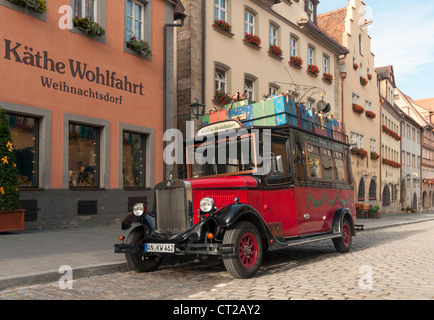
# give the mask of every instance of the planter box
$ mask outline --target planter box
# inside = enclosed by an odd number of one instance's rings
[[[5,211],[0,211],[0,232],[19,231],[24,232],[24,219],[25,209],[21,209],[17,210]]]

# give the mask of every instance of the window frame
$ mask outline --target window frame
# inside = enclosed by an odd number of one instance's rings
[[[132,0],[133,4],[136,2],[141,4],[143,9],[142,14],[143,18],[142,31],[142,40],[149,43],[149,45],[152,49],[152,38],[153,40],[152,33],[152,1],[144,0]],[[152,54],[150,54],[146,57],[142,55],[134,50],[128,47],[127,43],[129,39],[128,40],[127,21],[127,10],[128,0],[124,0],[124,4],[123,23],[123,51],[152,62]]]
[[[228,22],[228,0],[216,0],[214,3],[214,19],[217,20],[222,20]],[[221,7],[221,3],[223,1],[225,4],[225,8]],[[220,15],[223,11],[224,15],[224,19],[221,18]],[[217,13],[218,11],[218,16],[216,15]],[[218,3],[218,4],[215,2],[217,1]]]
[[[299,56],[298,53],[299,38],[293,34],[291,34],[290,37],[290,57],[294,57],[293,56],[297,57]]]
[[[106,43],[106,37],[107,33],[106,22],[106,1],[98,0],[94,0],[95,2],[94,10],[95,10],[97,14],[96,13],[97,18],[94,17],[94,21],[96,22],[102,27],[106,30],[105,34],[99,37],[95,38],[93,38],[88,35],[83,31],[74,26],[68,30],[70,30],[70,31],[96,41],[100,42],[104,44]],[[70,6],[72,9],[73,15],[75,12],[75,0],[69,0]]]
[[[127,6],[129,1],[133,5],[131,6],[132,14],[133,15],[129,16],[128,11],[125,12],[126,20],[131,19],[132,23],[132,26],[133,30],[128,30],[127,28],[127,41],[129,41],[128,36],[128,32],[131,31],[132,36],[133,36],[138,40],[145,40],[145,3],[141,2],[142,1],[130,0],[126,0]],[[141,9],[141,15],[140,20],[136,20],[135,13],[136,5],[138,5]],[[141,25],[140,30],[140,37],[137,36],[135,30],[135,21],[139,21]]]
[[[81,125],[91,126],[99,128],[99,149],[100,153],[99,160],[99,188],[93,187],[92,190],[102,190],[110,187],[110,121],[97,118],[93,118],[74,114],[64,113],[63,116],[63,127],[68,129],[63,131],[63,180],[62,185],[64,189],[84,190],[88,188],[70,188],[69,183],[69,124],[73,123]]]
[[[257,17],[257,16],[256,12],[251,9],[246,7],[244,11],[244,32],[250,34],[255,35],[257,34],[256,27],[257,21],[256,23]],[[250,16],[252,17],[252,21],[251,22],[246,19]],[[249,32],[251,28],[252,32]]]

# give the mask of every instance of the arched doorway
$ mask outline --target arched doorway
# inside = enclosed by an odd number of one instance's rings
[[[426,210],[428,207],[428,192],[426,191],[424,191],[422,197],[422,205],[424,210]]]
[[[401,204],[401,208],[404,208],[404,210],[407,206],[407,187],[405,182],[402,182],[401,185],[401,195],[400,200]]]
[[[376,183],[374,179],[372,180],[371,180],[369,188],[369,200],[376,200]]]
[[[382,197],[382,203],[385,207],[386,206],[390,205],[390,188],[386,185],[383,190]]]
[[[362,177],[359,183],[358,194],[358,201],[365,201],[365,187],[364,180]]]

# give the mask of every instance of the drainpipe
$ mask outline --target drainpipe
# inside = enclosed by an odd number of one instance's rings
[[[205,70],[206,66],[206,60],[205,62],[206,56],[206,0],[203,0],[202,3],[202,104],[205,105],[206,96],[205,98],[206,91],[205,87],[206,83],[206,74]]]
[[[167,34],[168,28],[174,28],[183,27],[186,15],[180,13],[178,19],[181,19],[181,23],[178,24],[168,23],[164,25],[163,38],[163,59],[164,63],[163,70],[163,135],[167,128],[167,111],[168,113],[167,106],[167,101],[166,97],[167,91],[167,84],[166,80],[167,76]],[[165,180],[167,173],[166,164],[163,164],[163,180]],[[163,139],[163,153],[166,147],[166,143]]]

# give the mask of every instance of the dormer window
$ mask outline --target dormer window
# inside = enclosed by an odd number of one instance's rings
[[[317,8],[319,1],[317,0],[305,0],[305,10],[307,14],[308,18],[309,21],[315,24],[317,24]]]

